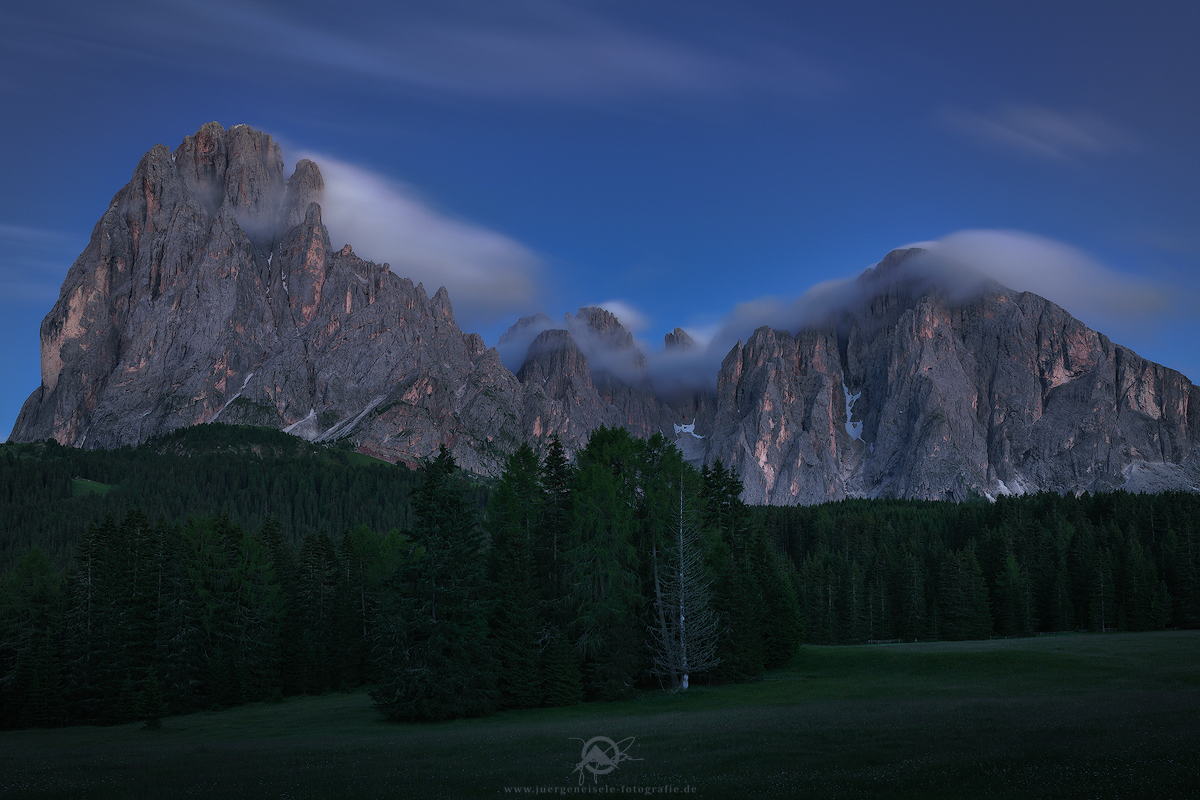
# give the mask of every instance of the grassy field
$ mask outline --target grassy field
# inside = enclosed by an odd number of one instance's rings
[[[111,485],[80,478],[74,478],[72,481],[72,497],[80,497],[89,494],[97,494],[106,495],[114,487]]]
[[[488,718],[433,725],[393,725],[380,720],[365,693],[338,694],[166,719],[162,731],[143,731],[139,725],[0,733],[0,797],[126,798],[149,797],[491,797],[527,787],[558,796],[584,789],[638,797],[669,786],[677,797],[1200,797],[1200,631],[1137,634],[1069,635],[995,641],[850,647],[804,647],[790,667],[749,685],[693,689],[682,695],[655,694],[626,702],[507,713]],[[597,736],[633,740],[615,771],[579,784],[582,741]]]

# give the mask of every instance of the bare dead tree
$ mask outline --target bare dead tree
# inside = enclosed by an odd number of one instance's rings
[[[719,625],[719,618],[712,608],[710,587],[711,583],[706,574],[702,541],[686,504],[681,480],[671,542],[660,555],[656,540],[652,544],[652,555],[657,623],[652,642],[653,656],[652,673],[666,680],[672,692],[688,689],[690,673],[710,670],[719,663],[716,653]]]

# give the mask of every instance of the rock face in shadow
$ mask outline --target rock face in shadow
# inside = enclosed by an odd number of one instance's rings
[[[361,452],[412,465],[445,444],[464,468],[494,475],[518,444],[559,436],[572,451],[598,426],[620,426],[643,438],[663,431],[697,464],[720,457],[743,478],[749,503],[807,503],[862,496],[962,499],[1036,490],[1195,489],[1200,483],[1200,391],[1183,376],[1110,342],[1043,298],[990,283],[967,297],[951,297],[910,269],[913,251],[896,251],[860,279],[862,302],[797,333],[762,328],[726,355],[713,390],[664,401],[655,395],[644,356],[614,314],[587,307],[558,324],[541,314],[520,319],[499,343],[517,353],[514,373],[478,335],[460,331],[444,287],[429,296],[424,287],[331,243],[321,212],[323,184],[318,165],[303,159],[286,178],[279,148],[264,132],[209,123],[171,152],[160,144],[146,154],[96,226],[41,328],[42,382],[25,403],[11,436],[16,442],[51,438],[71,447],[111,447],[135,443],[180,427],[215,421],[273,426],[316,441],[349,438]],[[696,345],[678,328],[664,339],[672,350]],[[696,435],[674,433],[674,425],[694,423]]]

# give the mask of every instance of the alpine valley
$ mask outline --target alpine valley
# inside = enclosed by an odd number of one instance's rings
[[[209,123],[171,152],[160,143],[146,154],[100,219],[40,329],[42,382],[25,403],[10,438],[21,443],[51,438],[74,447],[109,448],[140,442],[175,429],[214,421],[275,427],[316,442],[349,439],[361,453],[414,465],[445,445],[464,469],[496,475],[521,441],[539,448],[555,435],[572,451],[600,426],[618,426],[641,438],[664,431],[695,464],[719,459],[741,476],[747,503],[807,504],[850,497],[952,499],[1040,491],[1197,490],[1200,481],[1200,390],[1178,372],[1150,362],[1090,329],[1045,298],[986,282],[970,293],[953,292],[915,267],[920,250],[894,251],[858,279],[858,300],[795,332],[762,327],[728,351],[711,388],[658,394],[630,333],[610,311],[586,307],[557,325],[541,315],[516,322],[501,343],[529,343],[523,363],[514,374],[478,334],[460,331],[445,287],[434,292],[331,242],[321,214],[323,182],[317,163],[301,159],[288,179],[278,145],[264,132]],[[695,346],[678,328],[666,337],[668,348]]]

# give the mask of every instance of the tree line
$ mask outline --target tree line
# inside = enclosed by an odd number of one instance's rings
[[[1101,631],[1200,627],[1200,496],[1182,492],[1146,495],[1119,492],[1077,496],[1048,493],[961,504],[894,500],[851,500],[808,507],[759,509],[773,540],[798,566],[800,599],[807,641],[822,644],[849,644],[875,640],[961,639],[1027,635],[1037,632],[1086,630]]]
[[[136,446],[109,450],[84,450],[60,446],[52,440],[37,443],[0,445],[0,573],[8,572],[27,549],[36,543],[59,569],[65,568],[86,525],[111,516],[120,521],[129,509],[142,509],[150,519],[185,520],[194,516],[228,516],[234,524],[258,530],[269,517],[278,521],[294,546],[309,534],[325,531],[336,534],[362,523],[376,530],[409,529],[412,524],[409,496],[418,479],[416,471],[366,457],[342,447],[316,445],[274,429],[213,424],[185,428]],[[483,506],[488,490],[476,479],[470,486],[472,503]]]
[[[738,681],[789,661],[799,641],[801,627],[794,566],[771,544],[762,521],[740,502],[741,484],[719,465],[697,472],[662,435],[642,442],[617,429],[600,429],[571,462],[556,440],[540,459],[526,446],[513,455],[483,508],[478,483],[459,469],[445,450],[425,465],[407,497],[411,525],[383,530],[360,522],[333,539],[321,530],[298,536],[284,521],[269,516],[252,528],[230,514],[152,517],[137,507],[86,525],[63,569],[37,544],[27,548],[0,587],[0,719],[6,727],[145,720],[152,725],[164,715],[367,685],[384,714],[397,720],[433,720],[490,713],[496,709],[569,704],[588,698],[613,699],[660,687],[685,688],[688,681]]]

